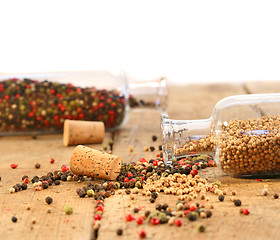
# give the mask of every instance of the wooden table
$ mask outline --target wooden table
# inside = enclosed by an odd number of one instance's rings
[[[69,164],[69,160],[74,147],[64,147],[62,141],[62,135],[37,136],[37,140],[29,136],[15,137],[0,137],[0,175],[2,179],[0,183],[0,239],[93,239],[93,216],[95,200],[91,198],[79,198],[75,191],[79,187],[83,186],[87,183],[69,182],[63,182],[58,186],[51,186],[47,190],[35,191],[30,183],[27,190],[18,192],[14,194],[9,194],[9,188],[18,183],[22,182],[21,177],[26,174],[31,178],[35,175],[43,175],[50,171],[58,170],[64,164]],[[123,194],[113,196],[105,200],[105,209],[97,240],[114,239],[139,239],[137,232],[141,229],[145,229],[148,234],[147,239],[280,239],[279,221],[280,200],[272,197],[273,192],[280,193],[280,184],[278,179],[273,179],[266,182],[258,182],[254,180],[232,178],[224,175],[218,168],[208,168],[206,172],[201,172],[201,176],[208,177],[210,182],[217,181],[223,182],[221,188],[231,193],[233,190],[237,191],[237,197],[242,200],[243,206],[249,208],[251,212],[249,216],[241,215],[238,208],[229,200],[230,194],[226,195],[225,202],[219,202],[216,195],[208,194],[210,201],[206,203],[206,207],[213,205],[213,216],[208,219],[200,219],[192,223],[184,217],[182,227],[164,225],[154,226],[146,224],[137,227],[136,222],[127,222],[123,219],[126,213],[131,213],[134,206],[143,206],[147,210],[154,210],[154,204],[149,203],[148,198],[139,194],[132,201],[129,195]],[[227,95],[268,92],[280,92],[280,82],[251,82],[244,84],[221,84],[174,86],[169,87],[168,111],[171,118],[182,119],[196,119],[209,117],[216,102]],[[125,126],[119,131],[106,134],[104,141],[105,145],[110,139],[114,139],[113,153],[119,155],[125,162],[138,161],[139,157],[152,158],[160,151],[146,152],[142,149],[146,146],[153,146],[157,148],[161,144],[160,133],[160,116],[158,112],[131,112]],[[157,203],[168,203],[174,211],[177,197],[168,195],[160,194]],[[63,211],[63,207],[67,204],[73,205],[74,211],[73,215],[66,215]],[[197,226],[200,222],[206,226],[206,231],[202,233],[197,232]],[[55,200],[50,206],[45,203],[46,196],[50,196]],[[268,188],[270,194],[265,197],[260,195],[264,187]],[[117,236],[115,231],[121,227],[124,232],[122,236]],[[19,163],[18,169],[12,169],[8,166],[12,163]],[[18,216],[18,223],[11,222],[12,216]],[[88,145],[101,150],[102,144]],[[35,162],[42,164],[40,169],[34,169]],[[152,135],[157,135],[159,140],[152,142]],[[55,164],[50,164],[50,158],[55,158]],[[36,218],[36,223],[32,225],[32,218]],[[133,152],[128,151],[130,146],[134,148]],[[31,206],[30,210],[25,209],[27,205]],[[52,213],[46,213],[50,209]]]

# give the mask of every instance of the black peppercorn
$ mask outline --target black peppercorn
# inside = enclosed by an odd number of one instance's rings
[[[189,215],[188,213],[188,217],[189,221],[196,221],[197,217],[195,214],[190,213]]]
[[[145,217],[147,218],[150,214],[151,213],[148,209],[145,213]]]
[[[209,210],[207,210],[206,213],[206,217],[209,218],[212,216],[212,212]]]
[[[48,179],[47,181],[50,187],[53,183],[52,179]]]
[[[29,177],[26,175],[25,174],[22,178],[23,181],[27,178]]]
[[[274,192],[273,197],[274,199],[278,199],[279,198],[279,194],[275,193]]]
[[[53,201],[53,199],[52,198],[48,196],[48,198],[47,196],[45,200],[47,204],[51,204]]]
[[[41,165],[38,163],[36,163],[34,167],[37,169],[39,169]]]
[[[152,138],[153,141],[156,141],[157,140],[157,136],[153,135]]]
[[[162,209],[162,205],[161,204],[157,204],[155,207],[156,210],[161,211]]]
[[[162,205],[162,209],[165,210],[167,209],[169,205],[165,203],[165,204]]]
[[[152,198],[148,200],[152,203],[156,202],[155,201],[155,200],[156,199]]]
[[[131,192],[131,190],[130,189],[126,189],[125,192],[126,194],[130,194]]]
[[[14,216],[11,218],[12,222],[15,222],[13,223],[17,222],[17,217]]]
[[[225,195],[221,195],[218,197],[219,201],[223,202],[225,197],[223,196]]]
[[[56,185],[60,185],[60,181],[59,180],[55,180],[54,184]]]
[[[156,199],[158,197],[158,193],[154,192],[152,192],[151,197],[151,198]]]
[[[67,181],[67,175],[65,174],[64,173],[61,177],[62,182],[63,181]]]
[[[116,231],[117,235],[121,236],[123,234],[123,230],[121,229],[117,229],[117,233]]]
[[[150,145],[150,150],[152,153],[155,149],[155,147],[151,146]]]
[[[27,188],[27,184],[25,183],[24,182],[21,186],[22,191],[23,190],[26,190]]]
[[[240,203],[242,202],[238,199],[234,201],[234,205],[237,206],[241,206],[242,203]]]
[[[86,192],[85,191],[81,189],[78,193],[78,194],[80,198],[84,198],[86,196]]]
[[[47,184],[49,183],[43,182],[42,184],[42,188],[45,189],[47,189],[49,185]]]
[[[139,209],[138,208],[134,208],[133,211],[134,213],[138,213],[139,211]]]
[[[159,151],[162,151],[162,145],[159,145]]]

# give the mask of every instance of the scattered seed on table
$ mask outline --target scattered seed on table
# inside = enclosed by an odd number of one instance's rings
[[[70,215],[73,213],[73,207],[69,205],[66,205],[64,208],[64,210],[65,214]]]
[[[249,215],[250,211],[246,208],[244,208],[243,207],[242,212],[244,215]]]
[[[174,222],[175,225],[179,227],[182,225],[182,220],[178,219],[175,219]]]
[[[205,232],[205,226],[203,224],[200,224],[197,226],[198,232]]]
[[[218,197],[219,201],[223,202],[225,198],[224,195],[221,195]]]
[[[206,213],[206,217],[209,218],[212,216],[212,212],[209,210],[207,210]]]
[[[59,180],[55,180],[54,184],[56,185],[60,185],[60,181]]]
[[[51,204],[53,201],[53,199],[52,198],[48,196],[48,197],[45,198],[45,200],[47,204]]]
[[[38,169],[42,166],[38,163],[37,163],[33,166],[37,169]]]
[[[157,136],[153,135],[152,138],[153,141],[156,141],[157,140]]]
[[[278,199],[279,198],[279,194],[275,193],[274,192],[273,197],[274,199]]]
[[[22,190],[26,190],[28,186],[27,185],[26,183],[22,183],[21,188]]]
[[[150,150],[152,153],[155,149],[155,147],[151,146],[150,145]]]
[[[155,201],[155,200],[156,199],[152,198],[148,200],[152,203],[156,202]]]
[[[26,207],[26,210],[30,210],[31,208],[30,204],[29,206],[28,204]]]
[[[145,217],[147,218],[150,214],[151,213],[148,209],[145,213]]]
[[[142,238],[146,238],[147,234],[145,230],[140,230],[138,233],[139,237]]]
[[[55,159],[53,158],[52,159],[51,157],[50,162],[52,165],[55,161]]]
[[[241,206],[242,204],[241,200],[237,199],[234,201],[234,205],[237,206]]]
[[[47,213],[51,213],[51,209],[49,208],[47,211]]]
[[[117,229],[117,232],[116,232],[118,236],[121,236],[123,234],[123,230],[121,229]]]
[[[9,192],[12,193],[10,194],[15,193],[15,189],[13,187],[9,189]]]
[[[235,196],[236,195],[236,191],[232,191],[232,195]]]
[[[138,209],[137,207],[133,209],[134,214],[135,213],[138,213],[139,211],[139,207]]]
[[[107,149],[107,145],[103,145],[102,148],[105,152]]]
[[[145,146],[143,150],[146,152],[149,151],[149,147],[147,146]]]
[[[36,218],[34,216],[31,220],[31,223],[34,224],[36,223]]]
[[[16,169],[18,166],[18,164],[14,163],[13,163],[9,166],[13,169]]]
[[[129,149],[130,152],[133,152],[134,150],[133,146],[132,148],[131,146]]]
[[[156,199],[158,197],[158,193],[156,192],[152,192],[151,197],[151,198]]]
[[[268,189],[263,189],[261,195],[266,196],[268,195]]]
[[[11,218],[12,222],[15,222],[13,223],[17,222],[18,218],[17,220],[17,217],[14,216]]]

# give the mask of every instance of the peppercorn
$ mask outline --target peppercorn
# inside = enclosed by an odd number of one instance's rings
[[[22,190],[26,190],[27,188],[27,184],[26,183],[22,183],[21,188]]]
[[[50,205],[53,201],[53,199],[52,198],[48,196],[48,197],[45,198],[46,203]]]
[[[147,234],[145,230],[140,230],[138,233],[139,237],[142,238],[146,238],[146,236]]]
[[[123,230],[121,229],[117,229],[117,232],[116,232],[118,236],[121,236],[123,234]]]
[[[131,192],[131,190],[130,189],[126,189],[125,192],[126,194],[130,194]]]
[[[191,221],[196,221],[197,217],[195,214],[189,213],[188,212],[187,216],[190,222]]]
[[[155,200],[156,199],[152,198],[148,200],[152,203],[156,202],[155,201]]]
[[[156,199],[158,197],[158,193],[156,192],[152,192],[151,197],[151,198]]]
[[[274,192],[273,197],[274,199],[278,199],[279,198],[279,194],[275,193]]]
[[[27,178],[29,177],[26,175],[25,174],[22,178],[23,181]]]
[[[105,152],[107,149],[107,145],[104,144],[102,147]]]
[[[64,210],[65,214],[70,215],[73,213],[73,207],[69,205],[66,205],[64,208]]]
[[[63,181],[67,181],[67,175],[65,174],[64,173],[61,177],[62,182]]]
[[[15,222],[13,223],[17,222],[18,218],[17,220],[17,217],[14,216],[11,218],[12,222]]]
[[[175,219],[174,222],[175,225],[179,227],[182,225],[182,220],[178,219]]]
[[[108,143],[109,146],[111,151],[113,150],[113,142],[114,144],[113,140],[109,140]]]
[[[209,218],[212,216],[212,212],[209,210],[207,210],[206,213],[206,217]]]
[[[49,188],[48,187],[48,183],[44,182],[42,184],[42,188],[45,189]]]
[[[38,163],[37,163],[33,166],[37,169],[38,169],[42,166]]]
[[[15,193],[15,189],[13,187],[9,189],[9,192],[12,193],[10,194]]]
[[[157,136],[153,135],[152,138],[153,141],[156,141],[157,140]]]
[[[134,213],[138,213],[139,212],[139,208],[134,208],[133,211]]]
[[[224,195],[221,195],[218,197],[219,201],[223,202],[225,198]]]
[[[200,224],[197,226],[198,232],[205,232],[205,226],[203,224]]]
[[[249,215],[250,211],[246,208],[244,208],[243,207],[242,212],[244,215]]]
[[[267,189],[263,189],[261,195],[266,196],[268,195],[268,190]]]
[[[242,202],[238,199],[237,198],[234,202],[234,205],[237,206],[241,206],[242,204]]]
[[[0,175],[0,177],[0,182],[2,179]]]
[[[150,214],[151,213],[148,209],[145,213],[145,217],[147,218]]]
[[[155,149],[155,147],[151,146],[150,145],[150,150],[152,153]]]
[[[165,204],[162,205],[162,210],[166,210],[169,206],[169,205],[165,203]]]
[[[157,204],[155,207],[156,210],[161,211],[162,209],[162,205],[161,204]]]
[[[55,180],[54,184],[56,185],[60,185],[60,181],[59,180]]]

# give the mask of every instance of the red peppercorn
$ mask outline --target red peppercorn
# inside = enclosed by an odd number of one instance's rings
[[[182,166],[186,163],[182,160],[181,160],[177,162]]]
[[[152,225],[156,225],[160,224],[160,219],[156,217],[150,219],[152,220],[150,221]]]
[[[186,216],[188,212],[189,214],[190,210],[191,209],[188,209],[184,211],[184,215]]]
[[[130,181],[127,176],[126,179],[125,177],[123,181],[125,182],[129,182]]]
[[[190,211],[195,211],[197,207],[196,206],[195,204],[191,204],[189,208]]]
[[[65,172],[69,170],[69,167],[68,167],[64,165],[61,169],[62,172]]]
[[[131,214],[127,214],[125,217],[126,221],[130,222],[134,220],[135,219]]]
[[[18,164],[14,163],[13,163],[9,166],[14,169],[18,167]]]
[[[29,182],[28,178],[25,178],[24,181],[24,183],[29,183]]]
[[[133,174],[129,172],[128,174],[127,172],[127,177],[132,177],[133,175]]]
[[[179,228],[182,224],[182,220],[178,219],[175,219],[174,222],[174,224],[178,226]]]
[[[52,165],[55,161],[55,159],[53,158],[52,159],[51,157],[50,162]]]
[[[97,206],[95,210],[96,211],[102,211],[103,213],[104,209],[104,206],[100,204],[100,205]]]
[[[139,237],[141,238],[145,238],[147,234],[145,230],[140,230],[138,233]]]
[[[140,217],[136,219],[136,223],[140,225],[141,224],[143,224],[143,217]]]
[[[101,214],[97,214],[99,213],[95,214],[94,219],[97,220],[101,220],[102,217]]]
[[[144,158],[140,158],[139,160],[142,164],[143,163],[148,161]]]
[[[196,169],[193,169],[193,171],[192,169],[190,173],[193,177],[198,174],[198,171]]]
[[[244,208],[243,207],[242,212],[244,215],[249,215],[250,211],[246,208]]]
[[[158,166],[158,162],[160,162],[158,160],[154,160],[153,163],[154,166]]]

